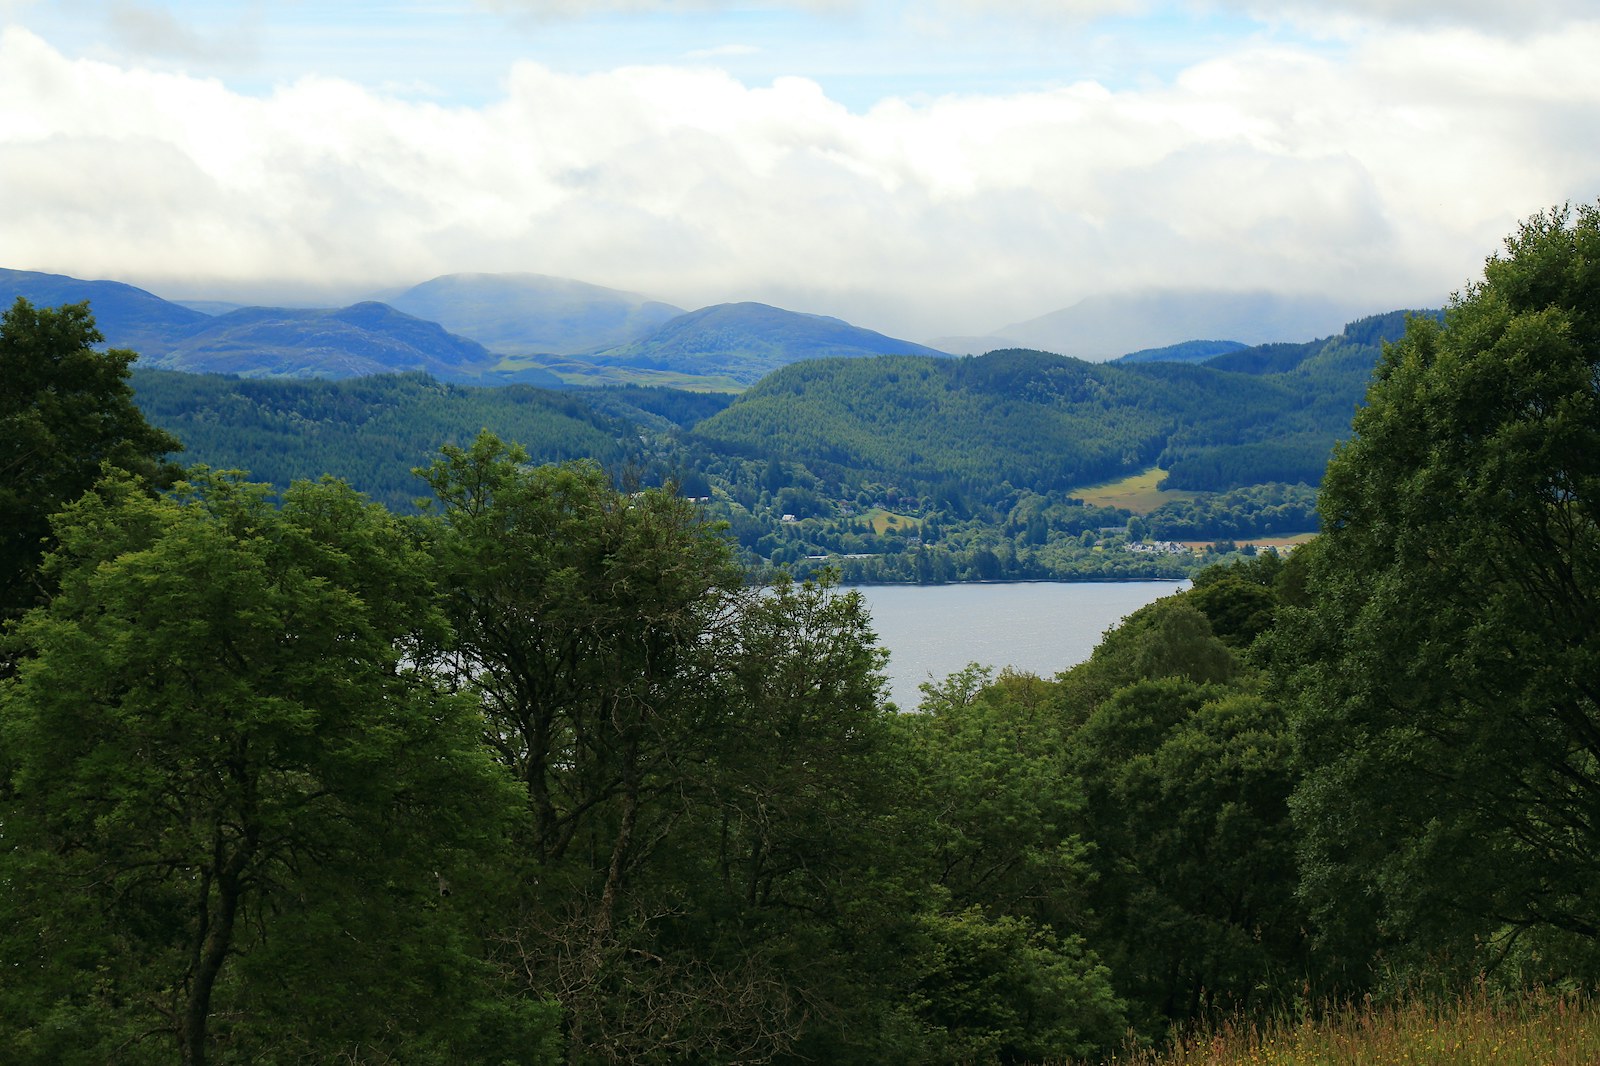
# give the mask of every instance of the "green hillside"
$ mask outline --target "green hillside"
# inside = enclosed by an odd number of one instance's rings
[[[430,461],[442,444],[467,444],[484,428],[523,444],[536,461],[547,462],[589,457],[611,466],[625,463],[638,447],[638,418],[603,413],[573,394],[518,385],[482,389],[441,383],[421,374],[379,376],[337,381],[238,378],[138,369],[131,376],[138,404],[150,421],[176,435],[185,445],[184,461],[247,470],[253,478],[284,487],[292,481],[335,474],[390,508],[406,510],[425,488],[410,472]],[[624,398],[613,400],[612,410],[633,413]]]
[[[1176,344],[1130,352],[1113,361],[1119,363],[1160,362],[1206,362],[1220,355],[1230,354],[1250,347],[1242,342],[1223,340],[1191,340]]]
[[[986,493],[1005,483],[1045,492],[1115,479],[1157,464],[1177,441],[1190,449],[1235,448],[1286,430],[1297,435],[1316,428],[1318,462],[1280,471],[1270,456],[1252,456],[1261,470],[1243,469],[1181,487],[1218,490],[1265,481],[1316,481],[1339,427],[1302,418],[1309,391],[1336,383],[1232,373],[1189,364],[1094,364],[1039,352],[1010,350],[957,360],[905,357],[799,363],[765,378],[724,411],[694,428],[696,437],[718,447],[755,455],[778,452],[833,475],[933,485],[954,482],[966,492]],[[1361,386],[1353,379],[1342,383],[1330,407],[1352,406]],[[1160,463],[1181,478],[1190,452],[1178,452]]]
[[[647,337],[632,343],[607,350],[590,357],[597,363],[708,375],[724,375],[747,385],[773,370],[802,360],[818,358],[850,358],[886,354],[944,355],[934,349],[857,327],[836,318],[789,311],[757,303],[734,303],[707,307],[675,318]]]
[[[1166,488],[1218,491],[1261,482],[1319,483],[1334,442],[1348,435],[1349,420],[1363,400],[1373,369],[1381,358],[1383,344],[1403,336],[1407,319],[1415,314],[1438,318],[1438,311],[1396,311],[1351,322],[1339,334],[1303,344],[1271,344],[1214,357],[1201,370],[1248,374],[1281,387],[1293,401],[1267,419],[1243,420],[1230,427],[1198,424],[1176,431],[1158,459],[1169,474]],[[1151,364],[1130,369],[1175,377],[1185,373]]]
[[[1343,333],[1311,344],[1266,346],[1223,354],[1206,365],[1163,361],[1099,365],[1036,351],[1008,350],[959,359],[921,355],[810,359],[773,371],[739,396],[637,387],[564,390],[448,385],[419,374],[332,381],[278,381],[143,371],[134,377],[140,403],[152,421],[187,442],[189,460],[245,469],[274,485],[332,472],[393,508],[406,508],[420,490],[411,473],[444,443],[465,444],[483,427],[526,446],[536,461],[593,457],[621,480],[677,485],[725,524],[751,569],[783,564],[800,573],[836,565],[849,580],[934,581],[975,579],[1170,576],[1191,572],[1199,558],[1133,551],[1137,542],[1246,543],[1316,530],[1315,486],[1338,437],[1347,430],[1385,338],[1403,327],[1404,313],[1353,323]],[[1166,473],[1139,507],[1085,493],[1084,488],[1159,468]],[[879,512],[903,516],[892,528],[873,519]]]
[[[1217,548],[1316,530],[1314,484],[1363,389],[1379,350],[1354,326],[1349,336],[1318,343],[1244,373],[1189,363],[1094,364],[1034,351],[1008,350],[963,359],[910,355],[813,359],[779,369],[739,396],[637,387],[551,391],[523,386],[492,388],[442,384],[419,373],[338,381],[288,381],[142,371],[134,377],[140,403],[152,421],[187,442],[189,460],[242,469],[276,485],[332,472],[391,507],[407,508],[420,489],[410,472],[446,443],[463,444],[483,428],[526,446],[536,461],[593,457],[620,480],[677,485],[725,524],[752,570],[783,564],[800,574],[833,565],[853,582],[1177,576],[1194,570],[1203,557],[1134,551],[1139,541],[1215,544]],[[1082,488],[1158,468],[1165,470],[1159,498],[1137,508],[1088,496]],[[891,528],[872,519],[879,512],[903,517]]]

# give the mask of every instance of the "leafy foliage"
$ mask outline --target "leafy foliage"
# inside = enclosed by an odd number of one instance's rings
[[[264,1060],[998,1063],[1104,1057],[1131,1031],[1148,1045],[1190,1026],[1253,1026],[1312,1014],[1317,997],[1595,982],[1600,537],[1592,504],[1600,484],[1600,207],[1536,215],[1439,322],[1416,315],[1385,353],[1363,409],[1323,480],[1324,536],[1286,559],[1265,553],[1196,574],[1193,588],[1134,613],[1081,664],[1050,679],[970,668],[925,689],[918,713],[899,715],[883,698],[882,657],[860,598],[821,580],[745,584],[759,561],[820,568],[837,552],[847,574],[934,580],[1109,572],[1166,561],[1128,548],[1139,537],[1303,520],[1310,482],[1203,493],[1140,516],[1073,498],[1069,478],[1167,455],[1183,470],[1265,470],[1274,439],[1317,447],[1348,383],[1399,320],[1358,322],[1328,342],[1231,354],[1235,371],[1172,363],[1100,368],[1040,354],[796,364],[732,403],[633,389],[580,398],[507,390],[508,406],[419,377],[294,386],[154,377],[153,387],[254,411],[287,443],[363,417],[403,451],[414,407],[445,445],[423,473],[435,503],[403,520],[336,481],[272,491],[199,468],[167,496],[115,468],[70,500],[85,455],[65,456],[51,551],[38,586],[52,595],[6,631],[14,673],[0,683],[0,1054],[19,1062]],[[487,415],[527,418],[542,454],[609,443],[638,485],[583,459],[546,467],[494,435],[450,436]],[[87,318],[70,308],[18,334],[78,340],[13,350],[28,373],[87,347]],[[124,413],[115,357],[104,390],[83,409]],[[48,387],[15,424],[56,427]],[[61,428],[37,435],[69,453],[98,446]],[[799,449],[771,444],[791,405]]]
[[[22,669],[0,692],[0,737],[4,741],[6,851],[0,854],[0,882],[8,887],[0,951],[8,978],[0,1001],[7,1061],[329,1058],[356,1048],[428,1062],[484,1050],[471,1029],[438,1028],[445,1013],[496,1014],[494,989],[473,959],[464,915],[439,897],[441,883],[476,884],[497,862],[512,793],[479,746],[477,713],[418,668],[443,631],[422,557],[395,520],[337,482],[298,486],[275,508],[262,487],[199,471],[170,497],[151,498],[126,476],[109,479],[64,511],[55,525],[60,544],[47,563],[62,589],[50,606],[29,612],[11,638]],[[516,1022],[490,1035],[523,1039],[549,1029],[537,1003]]]
[[[39,562],[50,535],[49,516],[97,482],[105,465],[139,474],[154,486],[172,475],[159,460],[182,447],[177,439],[148,423],[135,404],[126,378],[135,353],[121,350],[98,352],[93,346],[102,340],[85,304],[70,304],[54,309],[37,309],[21,297],[0,319],[0,379],[6,383],[0,394],[0,584],[0,623],[42,600],[49,586],[40,584]]]
[[[1600,533],[1594,506],[1600,479],[1600,210],[1586,207],[1536,215],[1507,241],[1507,256],[1489,259],[1482,279],[1453,302],[1442,325],[1414,319],[1402,341],[1388,349],[1351,439],[1330,465],[1321,500],[1326,532],[1311,556],[1308,608],[1294,612],[1281,641],[1298,697],[1295,724],[1306,777],[1296,796],[1309,891],[1329,937],[1356,958],[1383,948],[1409,962],[1450,955],[1461,968],[1492,967],[1529,944],[1545,961],[1563,957],[1565,937],[1591,952],[1600,927],[1594,848],[1600,757],[1593,724],[1600,715]]]

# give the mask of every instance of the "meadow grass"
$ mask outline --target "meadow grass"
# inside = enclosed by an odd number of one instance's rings
[[[1352,1005],[1315,1019],[1285,1019],[1264,1024],[1228,1023],[1178,1038],[1164,1051],[1133,1051],[1110,1060],[1120,1066],[1591,1066],[1600,1062],[1600,1004],[1588,996],[1537,991],[1505,998],[1480,991],[1441,1005],[1416,1001],[1397,1006]]]
[[[920,530],[921,519],[911,516],[897,513],[881,508],[871,508],[861,513],[858,517],[867,521],[874,533],[881,535],[891,529],[906,530]]]
[[[1125,508],[1137,514],[1147,514],[1168,502],[1183,499],[1191,499],[1201,494],[1191,491],[1161,490],[1156,487],[1167,472],[1157,467],[1152,467],[1144,471],[1115,481],[1073,489],[1067,495],[1083,499],[1085,503],[1096,506]]]
[[[736,393],[744,391],[747,386],[725,375],[697,375],[684,372],[633,367],[603,365],[561,357],[506,356],[496,366],[496,370],[506,372],[535,368],[546,370],[566,384],[580,386],[635,385],[670,387],[686,391]]]

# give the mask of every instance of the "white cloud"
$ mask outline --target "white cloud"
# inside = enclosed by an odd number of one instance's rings
[[[0,34],[0,202],[11,208],[0,234],[0,265],[174,286],[200,276],[221,282],[338,281],[375,288],[462,270],[530,270],[618,286],[686,305],[759,298],[912,337],[978,332],[1057,309],[1089,293],[1143,285],[1191,285],[1324,293],[1381,310],[1439,299],[1469,278],[1519,218],[1564,199],[1600,196],[1600,73],[1581,59],[1600,50],[1600,27],[1512,40],[1424,28],[1363,40],[1337,58],[1283,46],[1243,46],[1153,87],[1116,92],[1091,82],[1021,94],[885,101],[865,113],[849,111],[810,79],[784,78],[753,88],[715,70],[641,66],[576,77],[525,61],[508,71],[504,96],[488,106],[450,108],[391,98],[340,80],[307,77],[264,96],[241,95],[218,82],[67,58],[24,30]]]

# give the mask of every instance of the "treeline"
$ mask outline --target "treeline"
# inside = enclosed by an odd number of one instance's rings
[[[1223,493],[1209,493],[1166,503],[1135,522],[1139,534],[1158,541],[1174,541],[1219,538],[1241,539],[1282,536],[1317,529],[1317,493],[1308,485],[1302,483],[1256,485]]]

